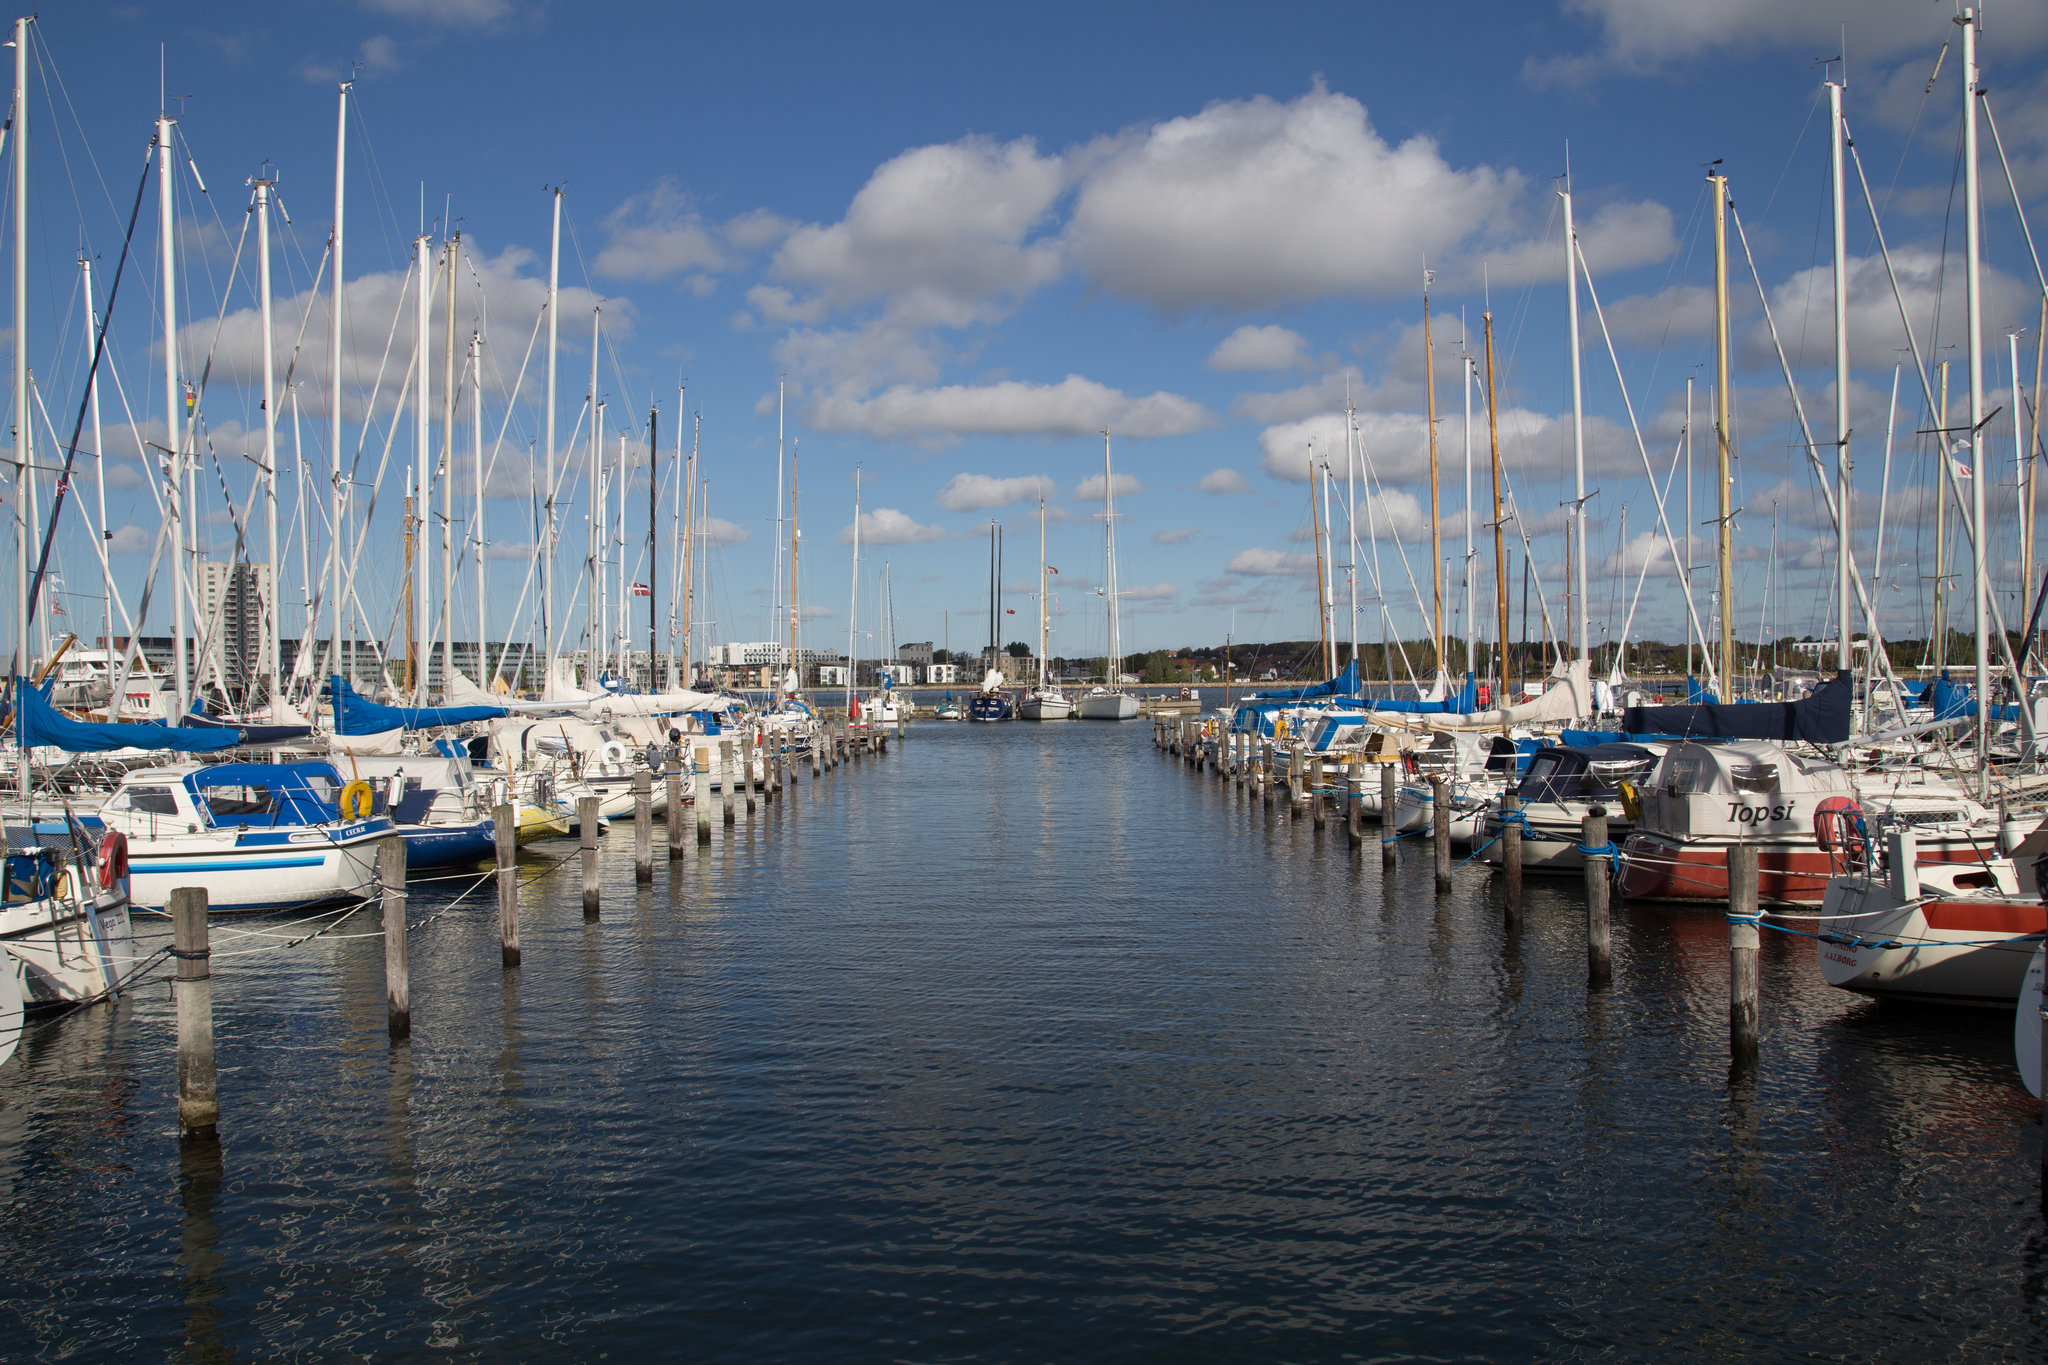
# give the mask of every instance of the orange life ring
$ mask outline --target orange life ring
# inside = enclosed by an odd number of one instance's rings
[[[104,834],[97,852],[98,879],[102,889],[112,890],[129,875],[128,841],[123,831],[110,829]]]

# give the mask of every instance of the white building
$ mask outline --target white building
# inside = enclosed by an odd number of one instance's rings
[[[950,663],[931,664],[926,667],[924,681],[927,686],[946,686],[957,685],[960,681],[960,670],[958,665]]]
[[[271,574],[269,564],[200,561],[198,589],[200,617],[194,634],[205,643],[198,662],[202,682],[219,682],[236,691],[252,690],[268,672],[274,622],[267,621],[264,610]]]

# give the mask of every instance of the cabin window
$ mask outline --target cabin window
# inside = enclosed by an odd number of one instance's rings
[[[128,805],[131,810],[154,815],[176,816],[178,809],[173,794],[168,788],[148,787],[133,787],[128,790]]]
[[[268,814],[272,808],[273,798],[270,789],[262,784],[207,787],[204,792],[209,810],[217,820],[230,820],[240,817]]]
[[[330,805],[337,805],[341,785],[337,779],[321,774],[305,774],[304,779],[306,785],[316,799]]]

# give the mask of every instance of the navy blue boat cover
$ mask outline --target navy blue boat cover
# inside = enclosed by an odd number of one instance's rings
[[[232,729],[240,731],[243,745],[256,747],[294,742],[308,738],[311,733],[311,727],[290,725],[250,726],[212,716],[205,711],[203,700],[195,699],[184,721],[185,727],[196,728]]]
[[[1750,739],[1823,744],[1843,744],[1849,737],[1852,716],[1853,684],[1846,670],[1816,687],[1808,699],[1787,703],[1708,704],[1680,706],[1628,707],[1622,713],[1621,731],[1630,734],[1654,734],[1696,738]]]
[[[1459,694],[1442,701],[1402,700],[1375,700],[1368,703],[1368,708],[1374,711],[1407,714],[1470,714],[1478,711],[1477,689],[1473,674],[1468,671]]]
[[[65,717],[52,706],[44,690],[16,676],[17,740],[24,745],[51,746],[71,752],[97,752],[128,748],[208,752],[235,747],[242,742],[239,729],[190,729],[154,723],[86,723]]]
[[[432,708],[406,708],[385,706],[360,697],[344,679],[335,674],[330,681],[330,695],[333,700],[336,733],[343,735],[366,735],[383,733],[395,729],[429,729],[506,716],[510,713],[503,707],[482,705]]]
[[[1260,691],[1254,701],[1286,701],[1356,695],[1359,689],[1359,676],[1357,663],[1354,659],[1337,677],[1324,683],[1302,688]]]

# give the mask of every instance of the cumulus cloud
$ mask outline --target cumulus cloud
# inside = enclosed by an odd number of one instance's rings
[[[154,528],[145,528],[129,522],[117,529],[107,543],[111,554],[134,554],[147,553],[154,547],[157,533]]]
[[[1203,476],[1196,485],[1199,492],[1212,495],[1224,495],[1248,492],[1250,485],[1243,475],[1234,469],[1225,467],[1213,470]]]
[[[1226,573],[1247,576],[1288,576],[1314,574],[1317,560],[1313,554],[1291,553],[1260,547],[1254,547],[1234,554],[1226,565]]]
[[[1359,396],[1367,389],[1358,370],[1347,367],[1287,390],[1240,395],[1233,407],[1237,415],[1256,421],[1271,423],[1294,421],[1311,415],[1341,410],[1348,400]]]
[[[1179,587],[1174,584],[1162,582],[1157,584],[1132,586],[1120,588],[1117,594],[1120,600],[1137,602],[1148,601],[1169,601],[1179,597]]]
[[[1176,394],[1129,395],[1078,375],[1070,375],[1056,385],[1006,381],[991,384],[930,387],[898,385],[866,399],[844,391],[820,397],[809,409],[810,425],[825,431],[850,431],[884,439],[911,438],[941,442],[972,435],[1073,437],[1108,429],[1121,436],[1143,438],[1188,434],[1210,425],[1214,417],[1200,404]]]
[[[1164,545],[1182,544],[1195,539],[1202,534],[1199,528],[1164,530],[1154,533],[1152,540],[1156,543]]]
[[[840,223],[797,227],[784,239],[771,267],[777,276],[816,292],[836,309],[881,300],[891,321],[906,325],[963,326],[1000,317],[1013,301],[1058,277],[1062,264],[1056,243],[1028,240],[1066,186],[1066,168],[1061,157],[1041,155],[1029,138],[1002,144],[973,136],[955,143],[914,148],[883,164],[856,195]]]
[[[1481,258],[1501,258],[1494,279],[1535,268],[1535,257],[1523,265],[1524,219],[1548,213],[1519,172],[1484,166],[1454,168],[1426,136],[1390,144],[1372,125],[1362,103],[1318,85],[1303,97],[1285,103],[1265,97],[1212,104],[1201,112],[1138,129],[1090,148],[1067,234],[1071,259],[1110,294],[1172,312],[1208,307],[1251,310],[1345,294],[1408,294],[1419,286],[1422,261],[1443,262],[1476,279]],[[1660,205],[1605,205],[1600,250],[1588,252],[1610,268],[1662,258],[1672,247],[1669,214]],[[1562,275],[1561,252],[1555,252],[1547,273]]]
[[[937,495],[935,501],[946,510],[966,512],[1007,506],[1057,495],[1057,486],[1049,476],[1035,475],[1001,478],[975,473],[963,472],[955,475]]]
[[[860,513],[858,519],[859,533],[862,544],[887,545],[931,542],[949,538],[948,533],[939,527],[921,524],[897,509],[882,507]],[[854,538],[854,526],[850,525],[841,531],[839,538],[841,544],[851,544]]]
[[[1238,328],[1217,345],[1205,362],[1209,368],[1229,372],[1284,370],[1304,367],[1308,362],[1306,339],[1290,329],[1276,325],[1263,326],[1247,324]]]
[[[1078,500],[1095,500],[1104,498],[1106,484],[1105,475],[1091,475],[1079,483],[1074,490],[1073,497]],[[1135,476],[1125,473],[1116,473],[1114,477],[1113,490],[1116,497],[1125,497],[1143,491],[1143,485]]]
[[[1923,354],[1931,360],[1939,348],[1966,346],[1965,273],[1950,262],[1946,269],[1939,250],[1911,245],[1892,249],[1893,266]],[[1771,291],[1771,310],[1790,359],[1797,366],[1832,364],[1834,346],[1832,265],[1825,264],[1797,272]],[[1853,361],[1889,360],[1906,346],[1906,336],[1882,257],[1851,257],[1847,266],[1849,347]],[[2033,318],[2039,295],[2007,274],[1987,265],[1981,273],[1987,348],[2013,326],[2025,326]],[[1741,339],[1746,363],[1775,370],[1777,360],[1761,316]]]
[[[1318,465],[1329,459],[1332,470],[1341,473],[1345,456],[1346,422],[1343,412],[1331,412],[1267,427],[1259,435],[1263,470],[1274,477],[1297,482],[1308,480],[1311,454]],[[1428,470],[1428,422],[1423,412],[1357,412],[1360,447],[1381,481],[1408,484],[1426,479]],[[1560,452],[1570,450],[1570,414],[1552,415],[1517,407],[1499,412],[1503,466],[1511,470],[1532,466],[1554,468]],[[1588,415],[1585,421],[1588,472],[1641,473],[1641,458],[1627,427],[1605,417]],[[1439,417],[1439,460],[1447,455],[1455,441],[1461,450],[1460,421]],[[1476,449],[1485,449],[1483,417],[1475,412]]]
[[[751,536],[751,529],[718,517],[703,517],[698,521],[700,543],[714,547],[726,546],[748,540]]]
[[[655,280],[690,271],[720,272],[729,266],[728,258],[716,234],[672,178],[664,178],[647,192],[629,197],[604,219],[607,241],[592,267],[600,275],[637,280]]]
[[[359,0],[364,8],[389,15],[446,28],[464,27],[487,28],[496,26],[513,15],[516,7],[512,0]]]
[[[396,41],[387,35],[378,34],[365,39],[359,46],[353,60],[322,61],[308,58],[299,65],[298,74],[302,80],[317,83],[352,80],[375,80],[403,68],[405,62],[399,51]]]

